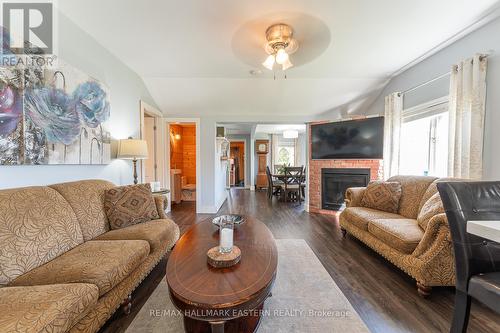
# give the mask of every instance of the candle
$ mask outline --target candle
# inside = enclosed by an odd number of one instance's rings
[[[224,227],[220,229],[220,238],[219,251],[222,253],[227,253],[232,251],[233,243],[233,228],[230,228]]]

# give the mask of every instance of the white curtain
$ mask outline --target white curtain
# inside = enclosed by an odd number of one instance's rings
[[[400,138],[400,133],[401,131],[403,99],[401,93],[395,92],[385,97],[385,106],[384,129],[384,157],[383,161],[384,171],[384,178],[386,179],[399,173],[399,160]]]
[[[450,121],[449,132],[449,142],[448,173],[450,177],[455,177],[473,179],[482,179],[483,142],[486,92],[486,80],[487,58],[481,55],[475,55],[474,57],[465,60],[453,66],[451,71],[450,88],[449,117]]]
[[[306,135],[304,134],[299,134],[297,139],[295,141],[295,161],[294,165],[297,166],[304,166],[306,163],[306,156],[305,151],[306,141],[305,139]]]
[[[271,148],[271,165],[272,163],[271,169],[271,173],[275,173],[275,167],[277,159],[278,146],[279,142],[279,135],[277,134],[273,134],[271,139],[272,143]]]

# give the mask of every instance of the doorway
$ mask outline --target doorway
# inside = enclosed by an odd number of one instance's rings
[[[168,164],[167,168],[169,176],[170,190],[170,198],[169,203],[171,211],[180,210],[197,211],[197,202],[199,198],[198,178],[199,170],[198,166],[199,162],[199,127],[198,122],[189,120],[171,121],[167,119],[166,134],[167,140]]]
[[[230,146],[229,163],[230,161],[229,177],[230,187],[245,188],[246,184],[245,185],[246,166],[245,168],[246,160],[245,151],[246,147],[245,145],[245,141],[238,141],[230,141]]]

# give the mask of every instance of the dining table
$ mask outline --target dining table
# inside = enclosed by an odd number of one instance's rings
[[[500,221],[491,220],[475,221],[471,220],[467,222],[466,229],[468,233],[474,234],[474,235],[500,243]]]
[[[284,180],[288,177],[283,173],[280,173],[276,174],[272,174],[272,177],[282,181],[284,182]]]

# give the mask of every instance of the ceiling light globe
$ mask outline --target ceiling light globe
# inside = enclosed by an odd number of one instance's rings
[[[282,64],[286,62],[289,58],[289,56],[285,49],[281,48],[277,51],[276,56],[276,61],[278,64]]]
[[[274,62],[275,64],[275,59],[274,55],[269,55],[266,59],[262,64],[264,67],[270,70],[273,70]]]
[[[288,58],[282,65],[282,70],[284,71],[294,66]]]

